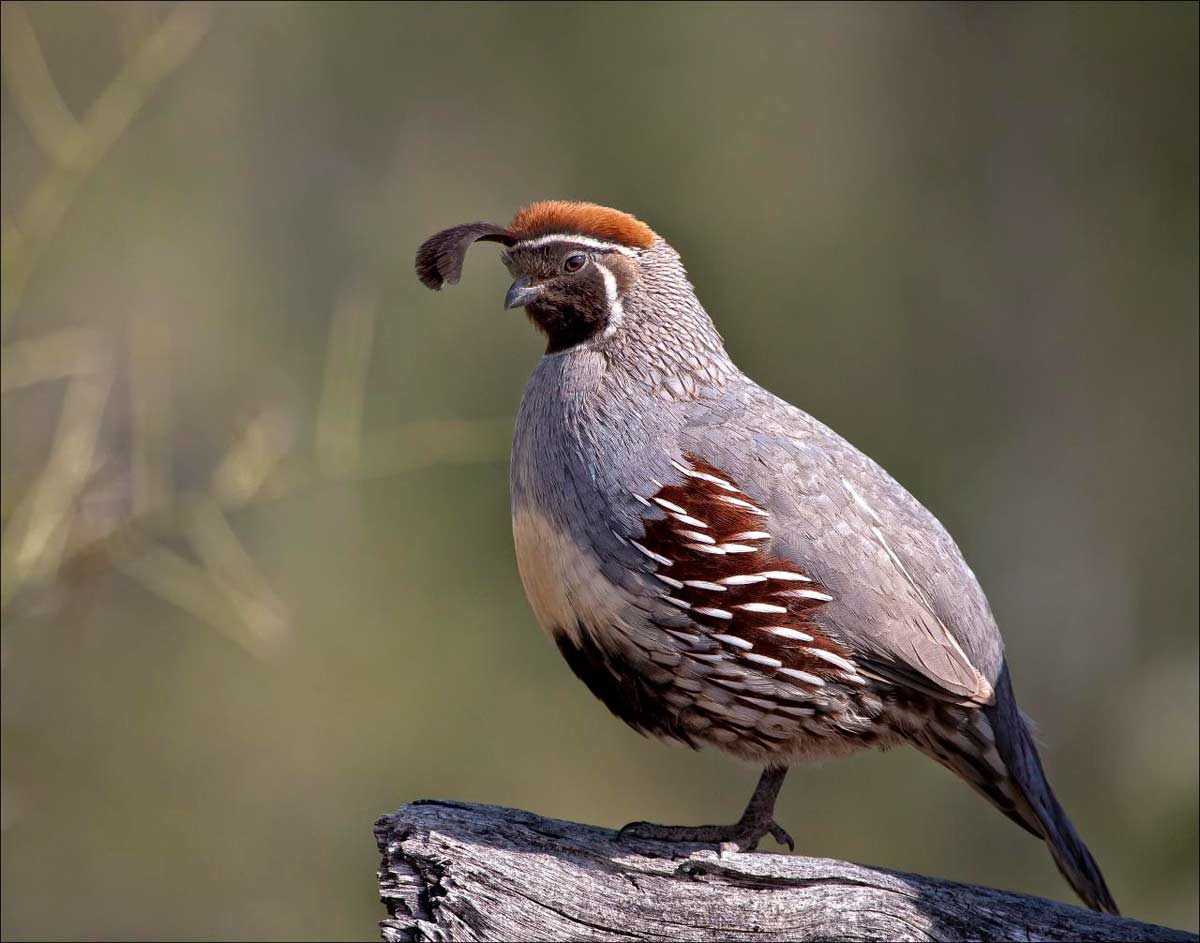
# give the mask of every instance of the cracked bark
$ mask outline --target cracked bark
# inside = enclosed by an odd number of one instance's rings
[[[739,854],[722,858],[706,845],[675,846],[636,838],[618,843],[610,830],[544,818],[522,811],[441,801],[416,802],[378,820],[375,831],[383,858],[378,875],[380,895],[390,915],[379,924],[384,941],[688,940],[1021,941],[1123,941],[1198,940],[1195,935],[1094,912],[1038,898],[831,860],[764,854]]]

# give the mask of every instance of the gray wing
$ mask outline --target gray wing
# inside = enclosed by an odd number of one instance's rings
[[[854,651],[865,672],[940,698],[963,703],[990,704],[1003,659],[1002,643],[984,594],[953,540],[936,519],[878,465],[820,422],[758,387],[749,385],[718,399],[698,404],[680,438],[684,449],[727,471],[749,495],[769,511],[774,552],[814,572],[836,598],[824,609],[827,628]]]

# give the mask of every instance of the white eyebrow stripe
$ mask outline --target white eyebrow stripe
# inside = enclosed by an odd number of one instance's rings
[[[603,251],[614,251],[629,256],[637,256],[637,251],[627,246],[595,239],[583,236],[567,234],[548,234],[541,236],[516,242],[509,249],[519,249],[538,248],[549,244],[560,243],[568,243]]]

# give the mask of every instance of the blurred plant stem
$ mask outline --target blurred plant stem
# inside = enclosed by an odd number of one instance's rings
[[[48,579],[56,573],[65,553],[74,506],[91,476],[113,372],[98,348],[88,348],[78,352],[62,407],[50,456],[36,481],[15,511],[0,540],[0,605],[7,604],[24,583]]]
[[[494,461],[507,454],[509,420],[414,422],[368,436],[363,429],[379,295],[376,278],[364,271],[349,280],[332,311],[312,455],[295,454],[296,420],[278,403],[258,407],[216,463],[205,488],[178,489],[175,482],[171,384],[172,340],[166,319],[144,315],[129,319],[122,359],[116,356],[119,345],[99,330],[77,327],[15,341],[0,349],[3,393],[60,380],[68,384],[48,459],[8,509],[0,542],[0,606],[6,607],[23,591],[61,582],[97,563],[118,569],[164,600],[229,636],[257,656],[270,656],[287,640],[289,612],[236,534],[228,515],[254,502],[276,498],[322,481],[384,476],[431,465]],[[190,56],[210,26],[207,6],[177,5],[157,27],[142,17],[124,32],[133,52],[81,121],[76,120],[60,95],[23,6],[3,4],[4,78],[16,109],[51,166],[3,235],[3,321],[8,322],[80,187],[161,83]],[[105,419],[118,378],[128,379],[128,445],[105,454]],[[163,542],[182,537],[195,560],[189,560]]]
[[[14,106],[52,166],[26,199],[15,220],[4,229],[0,251],[0,324],[6,325],[23,298],[28,282],[42,259],[77,192],[115,142],[121,137],[161,83],[187,60],[209,28],[210,14],[207,5],[186,3],[173,8],[164,20],[138,47],[80,121],[76,121],[56,87],[25,9],[20,3],[7,2],[2,5],[3,72]]]
[[[119,570],[165,601],[182,610],[200,622],[220,632],[259,657],[267,657],[276,651],[282,636],[280,624],[269,619],[264,622],[255,621],[255,614],[259,611],[252,601],[236,597],[214,585],[207,569],[192,562],[164,546],[158,545],[145,552],[117,560],[116,565]]]
[[[40,336],[10,343],[0,349],[0,392],[7,392],[50,381],[68,379],[80,372],[96,369],[90,362],[104,346],[103,336],[91,328],[76,327],[61,330]]]

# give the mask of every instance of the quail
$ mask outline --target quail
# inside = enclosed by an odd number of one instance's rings
[[[999,630],[978,581],[942,524],[881,467],[822,423],[753,382],[731,361],[674,248],[630,214],[589,203],[549,201],[524,206],[507,226],[473,222],[441,231],[422,244],[416,258],[417,275],[432,290],[459,281],[467,249],[479,240],[499,243],[513,280],[504,307],[523,309],[548,343],[524,390],[515,429],[510,472],[512,523],[519,572],[536,619],[592,694],[636,731],[693,746],[712,745],[764,768],[742,818],[728,826],[627,825],[622,835],[660,840],[716,843],[733,850],[751,850],[768,834],[791,847],[791,838],[774,819],[774,803],[791,763],[908,742],[961,777],[1013,821],[1045,842],[1064,877],[1090,908],[1118,913],[1096,863],[1048,784],[1029,728],[1015,701]]]

